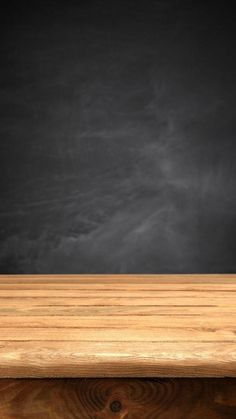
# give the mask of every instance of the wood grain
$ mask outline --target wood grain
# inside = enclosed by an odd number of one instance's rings
[[[1,419],[87,419],[159,419],[236,419],[236,380],[228,378],[222,379],[176,379],[118,379],[113,378],[109,379],[0,379],[0,415]]]
[[[236,275],[69,275],[1,275],[0,280],[0,377],[10,378],[25,377],[195,377],[236,377]]]

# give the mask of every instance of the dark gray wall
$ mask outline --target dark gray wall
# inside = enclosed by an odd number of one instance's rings
[[[210,272],[236,272],[236,166],[235,77],[236,73],[234,24],[232,11],[227,2],[219,6],[207,1],[149,0],[87,1],[68,2],[62,8],[59,1],[25,5],[20,1],[16,9],[10,5],[2,16],[2,26],[4,33],[2,38],[0,104],[1,111],[0,268],[1,273],[53,273]]]

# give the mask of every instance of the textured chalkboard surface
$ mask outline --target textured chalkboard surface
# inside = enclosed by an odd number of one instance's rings
[[[236,70],[233,14],[228,4],[217,5],[209,1],[170,0],[126,1],[83,0],[75,2],[32,2],[26,6],[22,1],[15,8],[8,1],[8,8],[2,13],[1,26],[3,30],[1,54],[0,108],[1,112],[0,134],[0,273],[7,273],[135,273],[232,272],[236,272],[236,175],[235,78]]]

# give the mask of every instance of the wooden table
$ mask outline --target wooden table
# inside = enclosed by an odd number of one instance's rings
[[[236,418],[236,275],[60,275],[48,276],[20,275],[12,276],[1,275],[0,283],[0,419],[26,419],[72,418],[91,419],[116,418],[133,419],[203,419]]]

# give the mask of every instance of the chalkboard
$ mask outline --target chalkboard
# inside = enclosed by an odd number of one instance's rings
[[[14,8],[10,3],[2,16],[2,36],[0,103],[1,113],[0,168],[1,172],[0,201],[0,273],[231,273],[236,272],[236,169],[235,77],[236,73],[234,19],[228,3],[219,5],[209,1],[166,0],[126,1],[87,0],[74,2],[40,1],[26,6],[21,2]]]

